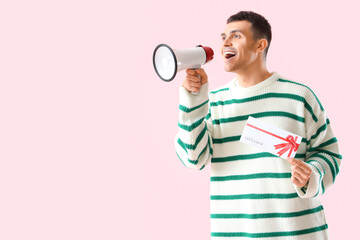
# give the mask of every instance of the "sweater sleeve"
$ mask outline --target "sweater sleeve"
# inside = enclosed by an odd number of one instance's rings
[[[210,162],[213,150],[212,135],[213,130],[212,127],[212,122],[211,113],[209,109],[208,83],[205,83],[200,89],[199,95],[195,96],[182,87],[181,86],[179,95],[180,99],[179,113],[178,132],[175,139],[175,147],[177,155],[182,163],[189,168],[201,170]]]
[[[297,192],[300,197],[305,198],[315,197],[323,194],[328,188],[334,184],[336,176],[339,172],[342,157],[339,153],[338,141],[334,135],[328,118],[326,112],[314,93],[310,89],[310,92],[306,98],[305,106],[307,103],[308,114],[305,115],[305,121],[307,144],[307,150],[305,160],[306,164],[310,167],[312,172],[307,185],[302,188],[300,188],[294,185]]]

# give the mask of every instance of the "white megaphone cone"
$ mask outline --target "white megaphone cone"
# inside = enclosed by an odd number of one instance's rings
[[[164,44],[160,44],[154,49],[153,60],[153,64],[156,72],[159,77],[163,80],[168,82],[173,80],[178,72],[190,68],[195,69],[199,68],[204,64],[208,62],[213,59],[214,54],[213,50],[209,47],[204,47],[200,45],[194,48],[185,49],[179,50],[171,49],[168,45]]]

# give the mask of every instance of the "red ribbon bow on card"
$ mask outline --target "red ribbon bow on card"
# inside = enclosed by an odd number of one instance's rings
[[[284,140],[288,141],[285,143],[274,145],[276,150],[277,149],[283,148],[278,152],[279,156],[281,156],[290,149],[288,156],[289,157],[291,155],[292,151],[297,151],[298,148],[300,144],[296,143],[297,137],[293,138],[293,136],[289,135]]]

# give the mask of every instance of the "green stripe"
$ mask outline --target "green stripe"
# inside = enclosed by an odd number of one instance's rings
[[[198,161],[199,159],[206,150],[208,146],[208,144],[207,144],[200,153],[197,159],[194,164],[198,164]]]
[[[200,153],[196,160],[192,160],[188,158],[187,161],[192,164],[197,165],[201,156],[206,150],[208,147],[211,156],[213,154],[213,150],[210,143],[210,137],[208,134],[208,141],[207,143]],[[178,142],[179,144],[186,153],[188,153],[187,148],[185,147],[190,147],[190,148],[194,147],[192,145],[183,143],[179,137]],[[186,166],[184,162],[181,159],[178,153],[176,152],[177,155],[181,162]],[[207,129],[207,126],[205,122],[205,127],[203,131],[202,132],[204,132],[204,136]],[[202,170],[205,166],[205,163],[204,165],[198,170]],[[198,141],[198,139],[202,140],[202,138],[198,137],[196,141]],[[195,142],[196,148],[198,143]],[[199,137],[200,135],[201,137],[202,133],[200,133]]]
[[[198,163],[198,161],[199,159],[206,150],[208,146],[207,144],[202,150],[196,160],[192,160],[188,159],[189,163],[194,164],[192,165],[197,165]]]
[[[305,139],[307,138],[302,138],[301,142],[303,142],[307,144],[309,142]]]
[[[249,154],[241,155],[237,155],[226,157],[222,157],[212,158],[211,162],[214,163],[224,162],[242,160],[247,160],[259,158],[270,157],[279,158],[279,156],[270,153],[264,152],[260,152],[262,153]],[[298,152],[295,156],[295,158],[301,158],[299,159],[305,158],[305,154],[298,154]]]
[[[198,163],[198,161],[201,156],[206,150],[209,145],[209,142],[203,149],[200,153],[197,159],[196,160],[192,160],[188,158],[187,159],[188,162],[194,165],[197,165]],[[177,152],[176,152],[179,158],[183,163],[186,166],[182,160],[181,159]],[[188,153],[186,149],[182,146],[180,145],[186,152],[187,153]],[[210,146],[210,152],[212,155],[212,150]]]
[[[189,167],[187,166],[186,166],[184,162],[182,160],[178,153],[176,151],[177,156],[182,163],[185,167]],[[206,163],[199,169],[200,170],[201,170],[205,167]],[[188,159],[189,162],[192,160]]]
[[[211,119],[211,112],[209,111],[205,118],[207,121],[210,117]]]
[[[211,91],[209,94],[213,94],[223,91],[227,91],[230,89],[228,88],[223,88],[215,91]]]
[[[207,130],[206,124],[204,128],[202,131],[201,131],[196,140],[194,144],[189,144],[185,143],[179,138],[178,137],[178,142],[181,147],[187,152],[187,149],[191,150],[195,150],[205,135],[205,134]]]
[[[334,137],[329,140],[323,143],[316,147],[311,148],[307,151],[315,151],[319,148],[322,148],[337,142],[337,141],[336,137]]]
[[[224,123],[226,123],[238,121],[242,121],[247,120],[250,116],[255,118],[270,117],[286,117],[291,118],[300,122],[304,123],[305,121],[306,120],[302,117],[295,115],[291,113],[278,111],[271,111],[269,112],[263,112],[246,115],[239,116],[235,117],[226,118],[214,119],[213,122],[214,125]]]
[[[284,199],[297,198],[299,194],[295,193],[289,193],[287,194],[250,194],[230,195],[211,195],[210,198],[212,200],[229,200],[248,199]]]
[[[318,119],[315,115],[312,108],[307,102],[308,101],[304,100],[304,105],[307,110],[308,110],[312,117],[315,122],[318,122]]]
[[[313,151],[320,153],[325,153],[338,158],[341,159],[342,159],[342,155],[335,153],[332,152],[327,150],[321,149],[318,149],[310,151],[308,149],[308,152],[315,152]],[[310,158],[312,155],[309,157]]]
[[[339,172],[339,166],[337,160],[332,156],[330,156],[333,160],[335,166],[336,172],[336,176]]]
[[[211,177],[211,181],[221,181],[240,180],[254,179],[261,178],[291,178],[291,173],[256,173],[258,174],[239,175],[220,176],[215,176]]]
[[[320,133],[326,130],[327,128],[328,123],[325,123],[325,124],[321,126],[313,136],[311,136],[310,141],[313,139],[316,139]]]
[[[209,149],[209,154],[211,155],[213,154],[213,150],[210,143],[210,137],[208,134],[208,141],[206,145],[200,153],[195,163],[196,164],[198,164],[198,161],[199,159],[206,150],[208,147]],[[204,169],[202,168],[205,167],[205,163],[204,165],[201,169],[200,167],[200,170]],[[206,124],[206,128],[207,130],[207,126]]]
[[[216,144],[220,144],[228,142],[239,141],[241,137],[241,135],[236,135],[238,136],[233,136],[222,138],[213,138],[213,143]]]
[[[311,162],[315,161],[313,160],[311,160],[306,162],[316,168],[319,173],[320,176],[319,181],[319,187],[317,192],[314,197],[315,197],[319,194],[322,178],[323,176],[320,170],[313,164]]]
[[[212,145],[212,140],[211,142],[210,134],[206,134],[208,135],[208,141],[207,145],[209,148],[209,153],[211,156],[209,157],[212,157],[213,153],[213,149],[211,145]],[[205,121],[205,123],[207,129],[207,124]]]
[[[182,163],[183,165],[187,167],[185,164],[182,160],[177,152],[176,150],[176,152],[177,156]]]
[[[269,157],[273,157],[277,158],[279,157],[270,153],[264,152],[260,152],[262,153],[249,154],[241,155],[237,155],[233,156],[225,157],[212,158],[211,162],[213,163],[224,162],[240,160],[247,160],[259,158]]]
[[[299,159],[304,158],[305,158],[305,154],[296,153],[295,157],[293,158],[301,158]]]
[[[279,79],[276,81],[290,83],[298,85],[305,87],[309,90],[310,90],[312,94],[313,94],[317,101],[322,111],[324,111],[324,109],[322,105],[319,100],[315,94],[308,86],[295,82],[289,80]]]
[[[210,107],[215,107],[221,105],[226,105],[244,103],[259,100],[269,98],[285,98],[297,100],[303,102],[306,100],[303,97],[296,95],[284,93],[267,93],[265,94],[259,95],[247,98],[238,99],[234,99],[222,101],[212,102],[210,103]]]
[[[328,224],[324,224],[324,225],[312,228],[305,229],[294,231],[273,232],[257,233],[237,232],[211,232],[211,236],[214,237],[240,237],[261,238],[268,237],[289,236],[293,236],[311,233],[319,231],[322,231],[328,228]]]
[[[296,217],[315,213],[320,211],[323,210],[323,206],[321,204],[319,207],[311,209],[296,212],[280,213],[269,213],[249,214],[243,214],[239,213],[235,214],[211,214],[211,218],[230,219],[236,219],[240,218],[251,219],[272,218],[285,218]]]
[[[186,149],[186,145],[179,137],[177,142],[184,151],[188,154],[187,147]]]
[[[197,106],[190,108],[188,108],[182,105],[179,105],[179,109],[184,112],[189,113],[199,108],[200,108],[209,102],[209,100],[208,100],[203,103]]]
[[[314,157],[318,157],[324,160],[328,165],[332,173],[333,177],[333,182],[334,184],[335,180],[337,173],[334,167],[334,166],[329,159],[328,159],[324,156],[320,154],[315,154],[311,156]]]
[[[201,125],[201,124],[204,120],[204,118],[202,118],[200,119],[194,123],[188,126],[189,125],[185,125],[178,123],[178,125],[180,128],[189,132],[191,131],[200,125]]]
[[[326,172],[326,171],[322,164],[319,162],[315,160],[311,160],[307,161],[307,163],[312,162],[317,162],[322,168],[323,169],[323,173],[321,177],[322,177],[321,184],[322,190],[322,194],[324,194],[325,190],[324,184],[323,181],[323,176],[325,176]],[[314,165],[313,165],[313,166],[317,167]]]
[[[239,99],[234,99],[223,101],[211,102],[209,107],[213,107],[221,105],[225,105],[236,104],[254,101],[270,98],[283,98],[296,100],[303,103],[305,107],[309,112],[312,116],[313,120],[318,123],[318,119],[315,115],[311,107],[304,98],[298,95],[286,93],[268,93],[260,95],[259,95],[247,98]]]

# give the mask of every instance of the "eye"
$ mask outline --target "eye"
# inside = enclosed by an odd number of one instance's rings
[[[224,36],[221,37],[222,41],[225,41],[226,37]]]
[[[240,38],[241,36],[237,34],[236,35],[235,33],[234,38]]]

